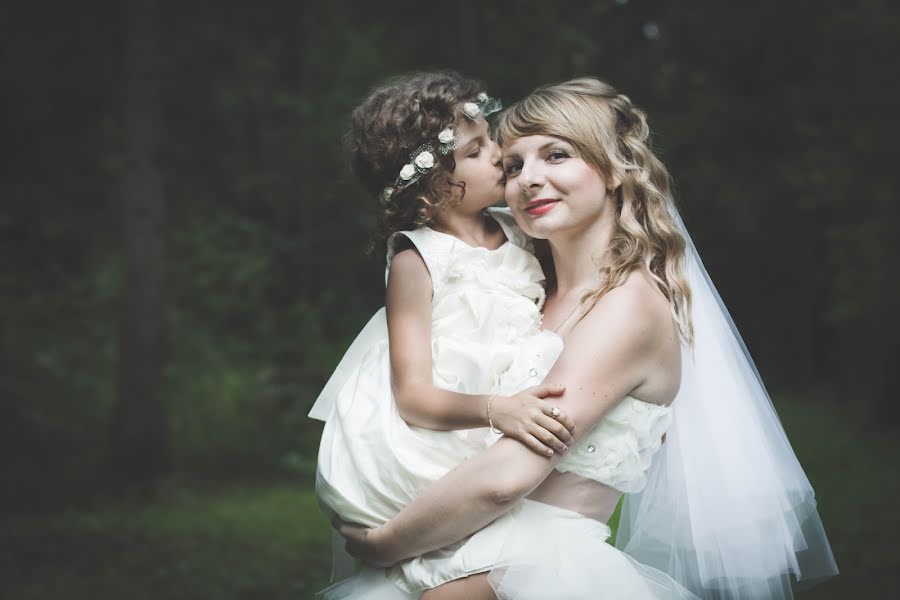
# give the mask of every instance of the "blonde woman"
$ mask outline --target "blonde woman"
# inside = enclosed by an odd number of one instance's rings
[[[450,598],[732,598],[792,598],[790,578],[808,580],[837,573],[815,506],[815,496],[791,449],[742,342],[704,271],[673,204],[667,170],[650,150],[645,114],[607,84],[593,79],[579,79],[539,89],[501,115],[497,138],[503,149],[507,204],[523,231],[545,243],[544,264],[550,279],[542,326],[564,338],[564,349],[545,380],[567,382],[557,406],[575,420],[574,440],[566,453],[544,458],[506,437],[440,479],[384,526],[369,530],[337,522],[350,550],[372,565],[391,566],[386,577],[402,591],[395,597]],[[617,543],[624,553],[606,543],[610,533],[606,523],[623,493],[627,494]],[[457,564],[464,565],[469,576],[459,579]]]

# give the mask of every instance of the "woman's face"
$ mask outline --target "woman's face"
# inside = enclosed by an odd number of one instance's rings
[[[503,173],[500,162],[501,152],[499,147],[490,136],[487,122],[483,119],[474,121],[462,117],[456,133],[464,142],[454,150],[455,168],[452,175],[453,180],[465,184],[465,194],[460,205],[455,206],[466,212],[477,212],[498,202],[503,197]]]
[[[606,182],[600,174],[581,158],[574,146],[562,139],[543,135],[520,137],[504,146],[502,163],[506,178],[505,199],[520,227],[530,236],[541,239],[549,239],[561,233],[571,233],[588,228],[614,209],[613,200],[609,195]]]

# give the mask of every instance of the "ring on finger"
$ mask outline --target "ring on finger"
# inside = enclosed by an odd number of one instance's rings
[[[561,412],[559,408],[555,406],[551,409],[550,413],[553,418],[557,418],[560,416]]]

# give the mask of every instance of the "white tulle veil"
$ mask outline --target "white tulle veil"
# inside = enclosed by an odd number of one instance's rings
[[[640,493],[625,496],[616,545],[639,561],[665,572],[704,599],[792,599],[792,582],[809,583],[837,574],[837,568],[817,510],[814,492],[792,449],[748,351],[708,275],[682,221],[676,213],[677,222],[687,242],[687,272],[692,295],[693,347],[682,346],[682,385],[674,402],[673,419],[665,441],[650,470],[647,487]]]

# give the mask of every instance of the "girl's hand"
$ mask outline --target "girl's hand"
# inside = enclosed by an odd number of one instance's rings
[[[398,561],[391,558],[380,542],[380,528],[368,528],[358,524],[346,522],[334,515],[331,521],[333,526],[346,541],[345,548],[349,554],[371,567],[382,568],[390,567]]]
[[[544,399],[551,396],[560,396],[564,391],[566,386],[555,384],[542,384],[522,391],[512,397],[498,396],[492,400],[490,414],[494,427],[510,437],[518,440],[540,455],[552,456],[555,451],[561,453],[566,452],[571,441],[575,426],[573,420],[550,400]]]

